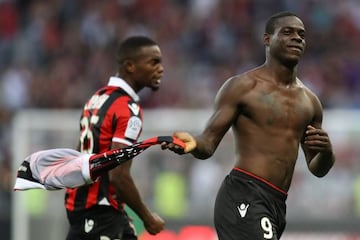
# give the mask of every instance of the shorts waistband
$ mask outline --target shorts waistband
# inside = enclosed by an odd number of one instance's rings
[[[273,184],[267,180],[260,177],[252,173],[242,169],[234,167],[231,172],[230,174],[247,178],[247,179],[255,181],[257,183],[270,191],[275,197],[279,198],[284,201],[288,198],[287,197],[288,193],[284,190]]]

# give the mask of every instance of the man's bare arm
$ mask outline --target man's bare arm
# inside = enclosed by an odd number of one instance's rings
[[[315,111],[315,115],[311,125],[308,125],[305,131],[302,144],[301,145],[305,155],[309,170],[317,177],[322,177],[326,175],[331,169],[335,162],[335,156],[333,151],[331,142],[327,132],[322,129],[323,109],[320,102],[318,98],[314,96],[313,99]]]

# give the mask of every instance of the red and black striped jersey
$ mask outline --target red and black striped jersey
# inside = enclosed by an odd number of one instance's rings
[[[111,77],[108,85],[98,90],[88,101],[85,105],[80,120],[80,152],[89,153],[98,153],[110,150],[112,142],[119,142],[126,145],[130,145],[137,141],[141,133],[142,129],[143,114],[141,106],[139,104],[139,97],[129,85],[122,79],[115,77]],[[118,210],[122,209],[122,202],[116,195],[113,187],[109,182],[107,174],[100,177],[95,183],[77,188],[67,189],[65,197],[65,206],[68,211],[74,211],[86,209],[96,205],[109,205]]]

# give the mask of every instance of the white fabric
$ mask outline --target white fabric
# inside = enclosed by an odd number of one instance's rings
[[[39,189],[54,190],[65,188],[71,188],[80,186],[91,183],[92,181],[90,177],[89,162],[90,154],[83,154],[72,149],[64,148],[58,148],[56,149],[45,150],[36,152],[28,156],[25,160],[29,162],[32,175],[33,178],[40,182],[40,183],[26,179],[17,177],[15,183],[14,190],[25,190],[39,188]],[[21,165],[18,171],[25,171]]]
[[[45,189],[47,188],[43,185],[37,182],[31,181],[21,178],[16,178],[14,188],[15,191],[20,190],[38,189]]]
[[[108,85],[109,86],[114,86],[122,88],[125,92],[126,92],[132,97],[134,101],[138,102],[140,98],[139,97],[134,90],[130,86],[126,81],[118,77],[114,76],[110,77]]]

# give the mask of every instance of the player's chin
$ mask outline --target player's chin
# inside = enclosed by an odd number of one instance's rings
[[[150,87],[152,91],[156,91],[159,90],[160,86],[160,84],[152,84]]]
[[[284,62],[284,64],[290,67],[294,67],[295,66],[299,63],[299,59],[301,59],[297,56],[290,56],[292,57],[288,57]]]
[[[296,52],[295,53],[289,54],[287,57],[288,61],[290,61],[294,63],[295,64],[297,64],[300,60],[302,56],[302,53]]]

